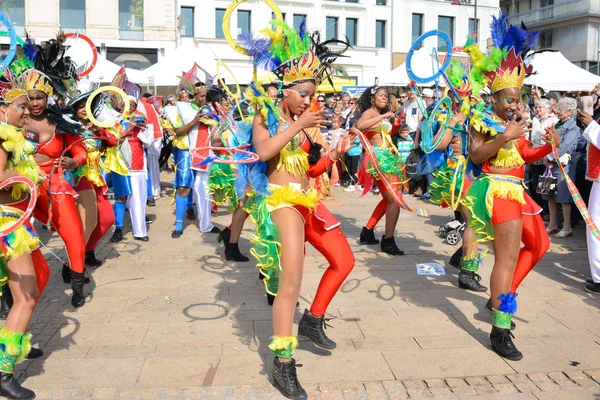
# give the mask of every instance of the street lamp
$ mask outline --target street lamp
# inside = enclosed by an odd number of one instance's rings
[[[458,0],[454,0],[449,4],[454,5],[459,5],[457,6],[468,5],[474,7],[474,30],[478,37],[478,28],[477,9],[477,0],[474,0],[474,4],[472,5]]]

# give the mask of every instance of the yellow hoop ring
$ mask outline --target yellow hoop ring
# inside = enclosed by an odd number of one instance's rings
[[[457,161],[457,165],[454,170],[454,174],[450,191],[451,192],[450,205],[452,210],[455,212],[460,204],[460,200],[462,197],[464,186],[464,181],[466,178],[466,169],[468,164],[468,160],[462,157]],[[463,183],[460,188],[456,201],[455,200],[455,190],[457,182],[457,178],[459,174],[458,172],[461,167],[463,169],[462,173],[463,177]]]
[[[94,91],[89,97],[86,103],[86,111],[88,119],[95,125],[102,128],[109,128],[114,126],[116,121],[111,123],[112,122],[101,122],[96,119],[93,114],[91,108],[93,100],[97,95],[103,92],[108,91],[113,91],[122,97],[124,104],[124,109],[121,115],[126,115],[129,111],[129,104],[127,96],[125,92],[121,89],[115,86],[105,86],[107,87],[102,87]]]
[[[245,49],[238,45],[235,41],[231,35],[230,30],[230,19],[233,12],[237,7],[247,0],[233,0],[230,4],[226,10],[223,17],[222,28],[225,38],[232,48],[238,52],[242,54],[247,56],[248,54]],[[264,2],[272,9],[275,15],[275,20],[283,21],[283,16],[280,10],[276,4],[274,0],[261,0]],[[277,26],[275,31],[277,35],[282,35],[282,28]]]
[[[218,61],[216,67],[216,73],[217,79],[228,95],[236,100],[240,98],[241,92],[240,86],[238,82],[236,77],[230,67],[225,63],[221,61]],[[222,66],[229,72],[235,83],[236,87],[236,92],[235,94],[231,92],[225,83],[219,71],[219,66]]]

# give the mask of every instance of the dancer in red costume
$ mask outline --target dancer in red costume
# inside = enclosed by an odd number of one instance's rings
[[[83,224],[86,245],[85,250],[85,266],[100,267],[104,263],[95,257],[95,250],[97,245],[115,223],[115,217],[112,205],[106,196],[107,188],[100,166],[101,161],[100,156],[104,147],[112,147],[118,145],[118,139],[106,131],[93,125],[87,117],[86,102],[92,92],[87,92],[72,100],[69,104],[75,111],[79,120],[85,128],[83,143],[88,151],[87,161],[84,165],[76,169],[73,173],[75,180],[75,189],[79,194],[78,207]]]
[[[34,310],[49,279],[50,271],[45,259],[39,249],[40,241],[31,223],[27,221],[13,232],[2,237],[0,241],[0,284],[3,288],[3,299],[10,294],[4,287],[10,287],[12,304],[4,326],[0,332],[0,396],[12,399],[34,399],[35,393],[31,390],[21,387],[13,374],[16,364],[24,358],[37,358],[44,354],[40,349],[32,349],[30,341],[31,335],[26,333]],[[34,161],[31,155],[36,150],[35,135],[31,134],[24,135],[22,129],[29,114],[27,107],[27,92],[23,86],[19,87],[12,80],[12,74],[8,69],[4,76],[10,83],[2,82],[3,89],[0,94],[0,183],[17,176],[26,176],[36,184],[44,175]],[[5,231],[15,223],[26,211],[29,203],[28,188],[22,184],[18,184],[0,192],[0,229]]]
[[[359,119],[356,123],[356,127],[362,131],[373,146],[380,169],[387,177],[401,192],[402,166],[398,153],[391,139],[393,126],[389,120],[395,114],[389,110],[387,88],[373,86],[364,91],[358,102],[358,106],[362,113]],[[393,255],[404,255],[403,251],[398,248],[394,239],[395,228],[400,214],[400,208],[392,198],[386,186],[378,176],[376,171],[370,166],[371,161],[366,157],[359,173],[359,184],[364,184],[364,193],[368,193],[371,189],[373,181],[381,193],[382,199],[375,208],[367,224],[361,231],[360,244],[379,244],[374,234],[374,229],[381,218],[385,215],[385,233],[381,241],[381,251]]]
[[[331,64],[341,52],[330,52],[327,45],[338,41],[320,42],[318,34],[308,35],[303,22],[298,33],[281,21],[273,22],[274,30],[266,29],[262,33],[272,33],[268,50],[251,38],[242,39],[248,47],[248,54],[255,54],[262,59],[270,58],[272,68],[282,85],[281,100],[275,105],[261,86],[253,81],[246,95],[257,111],[253,121],[252,140],[255,151],[266,165],[268,183],[267,196],[258,195],[251,210],[251,216],[257,226],[251,241],[255,244],[251,250],[263,275],[267,292],[276,295],[273,307],[273,336],[269,345],[275,356],[273,363],[273,385],[290,399],[307,399],[307,394],[298,381],[293,355],[298,342],[292,332],[296,305],[301,288],[306,242],[311,244],[326,257],[330,264],[321,281],[310,310],[305,310],[298,327],[298,334],[309,339],[318,346],[333,350],[337,345],[324,333],[325,313],[328,305],[354,266],[354,256],[337,220],[319,200],[316,190],[309,188],[309,178],[321,175],[339,159],[357,138],[352,134],[339,141],[337,148],[324,154],[320,146],[314,143],[305,130],[322,127],[324,110],[315,110],[312,101],[316,88],[328,75]],[[277,34],[278,29],[285,31],[285,35]]]
[[[520,118],[521,87],[526,74],[532,69],[525,65],[521,56],[528,46],[533,46],[532,39],[536,36],[523,32],[520,36],[522,42],[515,42],[506,32],[521,29],[517,27],[508,28],[505,14],[498,19],[494,18],[491,26],[494,47],[488,56],[482,55],[478,44],[464,47],[473,59],[477,59],[469,76],[474,89],[484,84],[490,87],[492,94],[492,108],[483,112],[481,107],[464,104],[463,109],[469,118],[471,129],[470,157],[474,163],[482,164],[482,172],[473,183],[463,203],[469,211],[468,224],[474,231],[478,243],[492,241],[495,259],[491,277],[491,302],[493,326],[490,335],[493,350],[503,357],[512,360],[520,360],[523,356],[513,343],[511,329],[512,317],[517,308],[516,290],[521,281],[546,252],[549,246],[548,234],[540,216],[541,209],[523,189],[524,163],[535,161],[552,152],[549,144],[535,148],[523,137],[530,131],[528,118]],[[552,129],[543,134],[543,141],[560,145],[560,136]]]
[[[74,134],[81,133],[81,125],[76,122],[75,114],[64,116],[69,111],[53,106],[48,106],[48,98],[54,95],[66,97],[73,94],[76,78],[75,67],[68,58],[63,58],[62,42],[60,38],[44,42],[39,46],[35,64],[37,69],[28,69],[21,76],[25,83],[28,93],[30,114],[26,128],[39,134],[39,142],[37,152],[34,156],[35,161],[47,175],[41,187],[34,215],[36,219],[45,224],[51,223],[65,243],[69,264],[63,266],[63,277],[66,282],[70,280],[73,293],[71,302],[74,307],[81,307],[86,303],[83,288],[85,277],[85,241],[82,223],[77,208],[76,201],[78,195],[71,185],[64,180],[63,171],[74,169],[83,165],[87,158],[87,150]],[[57,59],[48,59],[48,55],[56,55]],[[70,146],[69,155],[62,154]]]

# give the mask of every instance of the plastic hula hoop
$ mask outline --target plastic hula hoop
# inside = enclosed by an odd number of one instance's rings
[[[129,103],[127,99],[127,96],[123,90],[117,87],[113,86],[105,86],[107,87],[102,87],[94,91],[89,97],[86,103],[86,111],[88,119],[95,125],[102,128],[106,128],[113,127],[116,121],[114,122],[101,122],[96,119],[93,114],[91,109],[92,103],[94,99],[97,95],[106,91],[111,91],[115,92],[120,95],[123,100],[124,104],[124,109],[122,115],[128,114],[129,110]]]
[[[408,76],[414,81],[418,83],[425,83],[436,80],[449,66],[452,53],[452,42],[447,34],[438,30],[433,30],[427,32],[419,37],[411,47],[408,53],[406,61],[406,68]],[[412,68],[412,58],[414,52],[423,41],[432,36],[438,36],[445,42],[447,47],[449,50],[446,58],[443,64],[434,74],[429,77],[420,77],[416,75]]]
[[[452,102],[449,97],[445,96],[437,102],[434,108],[431,112],[427,117],[425,121],[427,127],[430,128],[433,124],[433,120],[437,113],[439,108],[444,105],[448,108],[447,117],[444,123],[440,128],[440,132],[444,132],[448,128],[448,124],[450,120],[453,116],[452,107]],[[430,129],[427,129],[422,132],[423,138],[423,151],[427,154],[429,154],[435,150],[443,140],[444,134],[438,135],[438,139],[433,144],[433,135]]]
[[[466,179],[466,170],[468,163],[468,159],[460,157],[454,170],[453,178],[450,193],[451,191],[450,205],[452,210],[456,211],[460,203],[462,197],[464,186],[464,179]],[[456,186],[458,178],[459,171],[462,168],[463,183],[460,188],[458,195],[456,200],[455,198]]]
[[[215,151],[221,151],[226,152],[231,155],[235,153],[240,153],[249,156],[247,159],[237,160],[225,158],[216,158],[211,161],[215,163],[228,164],[248,164],[256,162],[260,160],[259,156],[255,153],[243,149],[250,146],[249,144],[238,147],[231,148],[227,147],[214,147],[210,146],[206,147],[200,147],[190,150],[190,156],[203,160],[209,158],[204,155],[200,154],[200,152],[208,150]]]
[[[233,12],[237,7],[247,0],[233,0],[227,8],[223,17],[222,28],[225,38],[232,48],[238,52],[242,54],[247,56],[248,54],[246,50],[237,44],[231,35],[230,28],[230,19]],[[261,0],[265,3],[272,9],[275,15],[275,20],[283,21],[283,16],[280,10],[276,4],[274,0]],[[275,31],[278,35],[282,35],[282,28],[277,26]]]
[[[79,33],[65,33],[65,39],[73,37],[76,39],[81,39],[85,41],[89,45],[92,50],[93,56],[92,61],[89,67],[84,71],[76,75],[80,78],[89,75],[94,68],[98,60],[98,52],[96,47],[92,40],[86,35]]]
[[[28,186],[30,191],[28,205],[22,216],[12,225],[6,229],[0,231],[0,237],[4,237],[9,235],[29,220],[32,214],[37,201],[38,194],[37,193],[37,187],[35,183],[30,178],[23,176],[15,176],[17,177],[12,177],[6,180],[0,184],[0,190],[17,183],[22,183]]]
[[[6,26],[10,40],[9,50],[5,57],[0,63],[0,71],[5,70],[11,63],[14,59],[16,55],[17,47],[17,36],[15,32],[14,27],[12,23],[4,13],[0,13],[0,22]]]
[[[22,38],[20,36],[16,36],[16,38],[18,45],[23,46],[24,46],[24,42]],[[9,37],[9,32],[5,31],[0,31],[0,37]]]

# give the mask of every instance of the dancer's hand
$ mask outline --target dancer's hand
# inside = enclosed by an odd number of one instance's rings
[[[552,143],[552,141],[557,148],[561,144],[561,140],[560,136],[555,127],[555,126],[545,128],[545,133],[542,133],[542,139],[543,139],[545,143]]]
[[[357,135],[353,131],[349,131],[351,132],[340,139],[336,147],[336,150],[339,156],[343,155],[344,154],[353,147],[355,146],[355,143],[357,139]]]
[[[324,123],[325,123],[324,116],[327,110],[321,109],[322,110],[313,111],[310,109],[305,110],[295,122],[300,130],[314,127],[321,128],[325,128]]]
[[[47,175],[43,170],[40,170],[39,173],[39,177],[40,181],[44,181],[46,179]]]
[[[395,113],[391,111],[381,115],[382,120],[385,119],[389,119],[395,116]]]
[[[464,114],[462,112],[458,112],[454,114],[453,117],[457,122],[459,124],[464,122],[466,118]]]
[[[67,169],[68,170],[76,168],[77,164],[77,161],[69,157],[62,157],[60,160],[60,165],[61,165],[63,169]]]
[[[525,118],[518,122],[516,120],[517,116],[514,115],[510,123],[506,127],[504,132],[502,136],[507,142],[509,141],[518,139],[524,136],[526,133],[531,131],[531,128],[529,128],[530,120]]]

